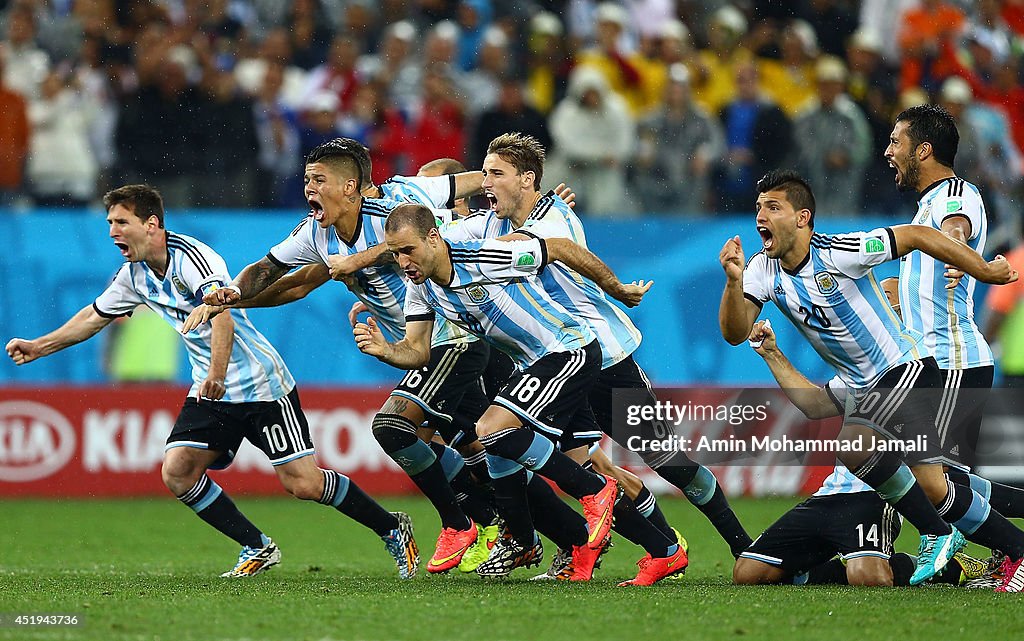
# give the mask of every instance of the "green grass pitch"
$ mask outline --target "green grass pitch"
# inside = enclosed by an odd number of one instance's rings
[[[704,518],[681,499],[662,499],[661,504],[670,521],[684,532],[691,544],[691,562],[686,578],[646,588],[616,588],[616,582],[633,576],[640,549],[620,539],[590,584],[540,584],[526,582],[535,572],[520,570],[502,582],[483,582],[474,575],[430,576],[424,571],[412,581],[400,581],[378,538],[332,510],[287,499],[240,498],[239,506],[281,546],[283,564],[254,579],[228,581],[217,576],[232,565],[238,549],[172,499],[101,501],[0,501],[0,620],[19,613],[84,614],[82,626],[63,628],[0,627],[0,639],[118,640],[123,639],[209,640],[509,640],[552,641],[716,639],[855,640],[1024,639],[1024,601],[1019,596],[944,587],[901,589],[729,586],[732,557]],[[439,522],[424,499],[384,499],[385,506],[412,514],[424,559],[432,550]],[[752,533],[758,532],[799,499],[734,500],[738,514]],[[898,547],[913,552],[917,547],[910,527]],[[554,547],[547,543],[547,563]]]

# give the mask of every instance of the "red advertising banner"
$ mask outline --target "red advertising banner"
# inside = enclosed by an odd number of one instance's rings
[[[166,494],[159,472],[165,443],[187,392],[187,387],[149,385],[105,387],[0,388],[0,496],[129,496]],[[388,389],[300,389],[302,406],[309,422],[320,465],[346,473],[371,494],[408,493],[416,489],[409,479],[383,452],[374,439],[370,427],[373,415],[387,397]],[[284,491],[262,451],[245,442],[229,469],[210,473],[234,494],[280,494]]]
[[[159,474],[165,443],[185,396],[186,387],[157,385],[104,387],[0,388],[0,497],[94,497],[162,495],[167,493]],[[319,465],[347,474],[370,494],[379,495],[416,492],[411,480],[387,457],[373,438],[370,427],[373,415],[387,397],[388,389],[301,389],[301,401],[316,448]],[[731,495],[808,494],[814,491],[831,468],[787,465],[713,466],[723,488]],[[229,469],[210,474],[234,494],[276,495],[284,492],[262,452],[245,442]],[[649,470],[631,465],[656,493],[671,492],[672,488]],[[726,397],[731,390],[716,390],[710,394]],[[792,420],[791,412],[771,422]]]

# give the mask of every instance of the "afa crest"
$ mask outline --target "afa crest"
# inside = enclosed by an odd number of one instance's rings
[[[839,287],[838,283],[832,275],[827,272],[818,272],[814,274],[814,279],[820,292],[824,295],[829,295],[837,291]]]
[[[172,274],[171,279],[172,283],[179,293],[183,295],[188,295],[189,293],[188,289],[184,283],[180,279],[176,274]]]
[[[468,296],[473,303],[478,304],[482,303],[488,299],[488,295],[486,289],[480,285],[470,285],[466,290]]]

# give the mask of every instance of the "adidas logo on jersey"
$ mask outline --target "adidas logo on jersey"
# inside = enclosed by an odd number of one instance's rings
[[[781,283],[775,286],[774,291],[775,295],[780,296],[784,295],[784,290]]]

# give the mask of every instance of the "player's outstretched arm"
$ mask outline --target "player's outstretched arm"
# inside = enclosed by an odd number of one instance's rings
[[[394,261],[394,256],[387,248],[386,244],[380,244],[357,253],[345,256],[332,254],[329,258],[329,274],[331,279],[340,281],[355,274],[359,270],[374,266],[379,266]]]
[[[483,173],[480,171],[471,171],[454,174],[455,186],[455,200],[481,194],[483,191],[482,185],[483,181]]]
[[[637,281],[627,284],[620,281],[608,266],[590,251],[569,239],[559,238],[552,238],[545,240],[548,263],[558,261],[563,263],[586,278],[590,279],[609,295],[629,307],[636,307],[653,284],[653,281]]]
[[[743,287],[744,255],[739,235],[727,240],[720,253],[720,262],[726,274],[727,278],[720,305],[719,319],[721,332],[726,341],[733,345],[738,345],[748,338],[759,312],[759,308],[744,296]]]
[[[327,267],[321,263],[305,266],[280,278],[256,296],[227,305],[201,304],[194,309],[182,324],[181,333],[187,334],[203,323],[209,322],[229,308],[262,308],[284,305],[301,299],[329,280]],[[214,292],[203,299],[206,300],[218,292]]]
[[[252,298],[265,290],[272,284],[280,279],[288,272],[288,268],[271,261],[268,257],[264,257],[257,262],[248,265],[229,286],[219,289],[204,296],[203,302],[210,305],[234,305],[240,301]]]
[[[6,346],[7,353],[16,365],[23,365],[89,339],[109,324],[114,319],[100,316],[91,305],[82,309],[58,329],[44,336],[31,340],[16,338],[11,339]]]
[[[765,320],[754,323],[748,341],[753,348],[764,360],[780,387],[795,406],[811,419],[818,419],[838,416],[840,412],[824,388],[815,385],[796,369],[777,345],[774,332],[769,322]]]
[[[406,325],[406,336],[398,342],[391,343],[386,340],[376,323],[375,319],[371,316],[366,323],[356,323],[353,329],[354,338],[358,348],[363,352],[399,369],[406,370],[419,368],[428,364],[430,357],[430,343],[433,326],[433,320],[409,321]]]
[[[922,225],[901,225],[891,228],[896,242],[896,252],[899,257],[917,249],[947,264],[972,276],[982,282],[993,284],[1004,284],[1016,281],[1019,275],[1003,256],[999,255],[993,261],[987,261],[979,254],[968,246],[949,237],[936,229]]]
[[[226,393],[225,380],[234,341],[234,322],[230,314],[221,314],[212,320],[211,353],[210,366],[205,380],[201,383],[198,391],[199,397],[212,400],[221,400]]]

